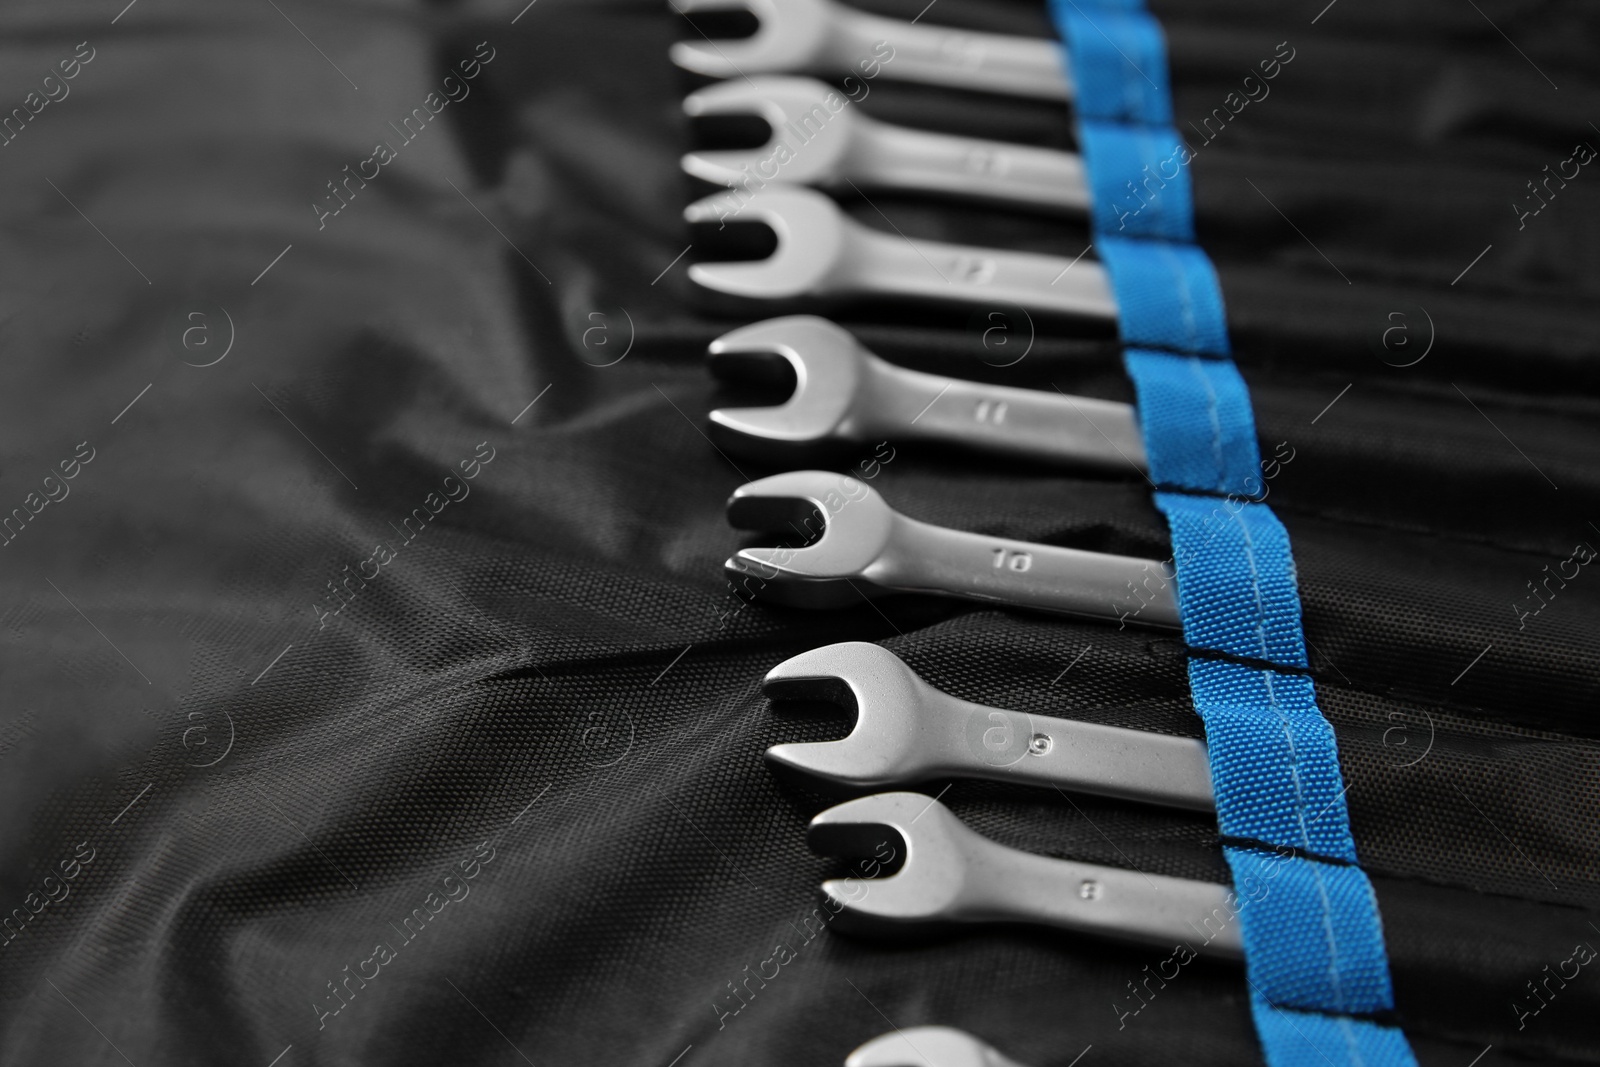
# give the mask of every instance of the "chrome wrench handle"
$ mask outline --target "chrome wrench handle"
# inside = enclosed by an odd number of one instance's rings
[[[911,190],[1075,212],[1088,211],[1091,199],[1081,155],[1032,146],[936,133],[883,123],[856,116],[859,131],[843,164],[847,174],[861,184],[879,188]]]
[[[987,536],[935,526],[892,513],[893,527],[888,549],[866,568],[864,576],[876,584],[899,591],[938,593],[1119,622],[1134,617],[1144,624],[1177,628],[1180,624],[1174,586],[1158,561]],[[1147,601],[1138,591],[1149,593]]]
[[[1095,261],[897,237],[852,222],[846,227],[851,252],[827,287],[838,294],[869,294],[985,305],[1018,305],[1029,310],[1114,321],[1118,308],[1104,268]]]
[[[1132,405],[1038,390],[993,385],[936,376],[889,365],[872,376],[870,402],[862,404],[865,435],[875,438],[930,440],[1036,460],[1094,464],[1114,469],[1130,466],[1144,471],[1146,460],[1141,431]]]
[[[1225,885],[1046,857],[1018,851],[984,839],[985,848],[977,849],[971,871],[976,888],[972,919],[983,921],[1032,922],[1074,932],[1094,933],[1169,947],[1176,942],[1186,942],[1198,951],[1214,957],[1240,959],[1244,952],[1231,891]],[[1220,913],[1228,918],[1213,930],[1208,922]]]
[[[833,54],[836,68],[852,70],[863,57],[873,56],[879,42],[887,41],[893,50],[892,58],[882,61],[882,75],[898,80],[1049,100],[1068,101],[1073,95],[1063,47],[1051,39],[978,32],[885,18],[833,4]]]
[[[962,725],[958,737],[953,729],[943,745],[946,764],[938,769],[954,777],[1029,783],[1146,803],[1198,811],[1213,811],[1215,806],[1206,747],[1204,741],[1113,726],[1003,710],[947,696],[952,725]],[[997,735],[992,746],[987,745],[991,731]]]

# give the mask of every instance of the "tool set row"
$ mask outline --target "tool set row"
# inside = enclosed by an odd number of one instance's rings
[[[1059,101],[1072,98],[1072,78],[1055,42],[944,30],[869,16],[823,0],[749,0],[761,26],[751,39],[683,41],[671,53],[678,66],[725,81],[694,91],[682,105],[691,118],[738,115],[764,119],[773,132],[759,149],[694,151],[681,160],[687,174],[732,190],[698,200],[684,211],[689,223],[760,222],[777,233],[777,250],[766,261],[693,264],[688,276],[705,290],[786,310],[885,300],[954,302],[1114,322],[1119,308],[1104,268],[1096,261],[910,239],[856,224],[825,191],[896,190],[1081,215],[1091,205],[1081,157],[1071,153],[901,128],[861,116],[830,84],[797,75],[847,75],[877,54],[883,77]],[[938,800],[904,787],[961,777],[1044,786],[1187,810],[1215,810],[1206,744],[1198,740],[1016,712],[963,701],[929,686],[893,653],[875,644],[848,642],[811,650],[775,666],[764,679],[767,698],[830,702],[855,715],[853,730],[839,741],[777,745],[765,753],[773,769],[832,793],[864,794],[821,812],[810,822],[809,841],[818,852],[864,856],[888,831],[905,843],[905,864],[887,878],[830,880],[821,886],[843,930],[888,932],[930,924],[1023,923],[1159,946],[1185,941],[1213,958],[1238,960],[1243,952],[1227,886],[1035,855],[1000,845],[970,830]],[[739,549],[726,563],[727,579],[742,594],[792,608],[837,609],[885,594],[927,594],[1167,629],[1180,625],[1173,569],[1162,561],[1023,542],[934,526],[901,515],[863,481],[824,470],[794,469],[741,486],[726,504],[731,525],[807,544]],[[852,454],[876,441],[927,441],[974,453],[1144,476],[1148,458],[1133,405],[946,378],[891,365],[825,317],[800,314],[754,322],[712,341],[709,365],[720,378],[770,381],[792,371],[794,393],[780,405],[712,410],[710,436],[727,453],[793,469]],[[849,1067],[1011,1063],[962,1031],[929,1026],[883,1036],[850,1055]],[[678,0],[683,13],[728,6],[720,0]]]

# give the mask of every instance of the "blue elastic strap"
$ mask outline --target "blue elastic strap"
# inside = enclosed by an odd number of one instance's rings
[[[1111,7],[1082,0],[1051,0],[1051,13],[1067,48],[1069,69],[1075,92],[1072,103],[1079,117],[1157,125],[1172,125],[1173,119],[1164,35],[1157,20],[1131,3]]]
[[[1255,992],[1275,1007],[1368,1016],[1393,1009],[1393,996],[1372,887],[1362,869],[1251,849],[1230,848],[1224,850],[1234,876],[1249,979]]]
[[[1121,338],[1125,345],[1191,353],[1226,355],[1230,352],[1222,295],[1214,268],[1205,253],[1193,245],[1101,235],[1094,240],[1095,249],[1108,270],[1117,303]]]
[[[1371,1015],[1393,1010],[1393,996],[1377,903],[1369,879],[1356,863],[1334,733],[1318,707],[1308,665],[1288,532],[1265,504],[1176,493],[1156,493],[1155,501],[1171,527],[1184,638],[1194,651],[1188,668],[1193,701],[1205,724],[1218,820],[1239,903],[1238,912],[1259,1033],[1271,1067],[1309,1063],[1414,1065],[1403,1035],[1367,1020],[1303,1023],[1335,1013]]]
[[[1093,205],[1090,216],[1096,250],[1111,277],[1152,478],[1165,489],[1154,496],[1172,531],[1176,580],[1194,705],[1204,721],[1219,827],[1233,880],[1254,1020],[1269,1067],[1417,1067],[1405,1035],[1375,1018],[1393,1010],[1393,996],[1376,897],[1355,856],[1334,732],[1319,710],[1308,666],[1295,569],[1287,533],[1267,506],[1246,500],[1260,491],[1258,448],[1247,388],[1231,362],[1222,295],[1214,267],[1193,241],[1193,198],[1172,116],[1163,34],[1136,0],[1051,0],[1051,9],[1069,52],[1080,138]],[[1178,177],[1168,181],[1162,169],[1177,151]]]
[[[1137,126],[1086,120],[1079,122],[1079,140],[1090,182],[1092,226],[1099,233],[1183,241],[1194,241],[1192,188],[1187,167],[1182,162],[1188,150],[1181,136],[1171,126]]]
[[[1196,656],[1188,667],[1196,710],[1205,722],[1220,833],[1226,838],[1260,841],[1347,863],[1356,863],[1355,847],[1349,830],[1333,731],[1316,704],[1312,682],[1306,677]],[[1181,563],[1178,576],[1180,595],[1185,578]],[[1215,556],[1207,554],[1201,562],[1214,564]]]
[[[1401,1030],[1377,1024],[1369,1020],[1293,1011],[1274,1007],[1259,996],[1251,994],[1252,1013],[1269,1067],[1415,1067],[1416,1061]]]
[[[1189,646],[1217,651],[1233,657],[1302,669],[1308,665],[1294,567],[1286,530],[1266,505],[1234,500],[1159,492],[1154,501],[1166,516],[1173,536],[1174,560],[1180,575],[1179,605]]]
[[[1248,388],[1232,361],[1128,348],[1123,361],[1136,390],[1137,406],[1150,476],[1158,486],[1248,497],[1258,496],[1262,489],[1259,451]]]

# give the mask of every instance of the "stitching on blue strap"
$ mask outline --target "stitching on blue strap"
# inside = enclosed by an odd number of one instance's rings
[[[1079,117],[1168,125],[1173,122],[1165,39],[1159,23],[1152,16],[1130,3],[1109,7],[1084,0],[1051,0],[1051,12],[1067,46],[1070,72],[1075,91],[1073,103]]]
[[[1198,660],[1191,664],[1190,677],[1196,708],[1206,724],[1220,832],[1230,838],[1245,838],[1356,863],[1355,847],[1347,825],[1342,786],[1331,727],[1319,712],[1309,678],[1213,661]]]
[[[1265,504],[1158,492],[1153,500],[1168,518],[1180,583],[1178,595],[1187,643],[1233,655],[1295,667],[1308,667],[1294,569],[1286,530]]]
[[[1194,245],[1101,235],[1095,241],[1095,248],[1108,271],[1117,301],[1120,331],[1124,345],[1165,349],[1178,352],[1226,355],[1230,352],[1220,285],[1208,256]]]
[[[1368,1016],[1393,1010],[1393,997],[1380,927],[1364,920],[1377,909],[1368,877],[1358,867],[1331,865],[1305,859],[1231,848],[1225,850],[1237,890],[1249,980],[1256,993],[1276,1006]],[[1294,952],[1282,952],[1282,945],[1294,945]]]
[[[1159,486],[1219,494],[1252,497],[1262,493],[1259,450],[1248,390],[1236,367],[1228,361],[1129,348],[1123,361],[1136,390],[1137,406],[1151,479]]]
[[[1182,137],[1172,126],[1134,126],[1086,119],[1079,123],[1080,146],[1091,183],[1092,224],[1096,232],[1182,241],[1194,241],[1193,198],[1188,169],[1178,161],[1188,152]]]

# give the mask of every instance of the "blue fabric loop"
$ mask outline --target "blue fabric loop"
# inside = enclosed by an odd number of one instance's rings
[[[1370,1020],[1298,1012],[1274,1006],[1254,994],[1251,999],[1252,1012],[1268,1067],[1416,1067],[1416,1061],[1402,1032],[1396,1028],[1380,1025]]]
[[[1361,869],[1247,849],[1229,848],[1224,851],[1233,873],[1249,980],[1254,992],[1274,1006],[1367,1015],[1393,1010],[1393,996],[1373,889]]]
[[[1187,643],[1195,647],[1216,650],[1230,655],[1297,668],[1308,667],[1293,561],[1286,530],[1266,504],[1157,492],[1154,502],[1167,518],[1172,533],[1180,609]]]
[[[1121,339],[1125,345],[1164,349],[1177,352],[1226,355],[1230,352],[1220,285],[1210,260],[1197,246],[1103,235],[1096,237],[1094,247],[1108,271],[1117,302]]]
[[[1181,162],[1189,152],[1178,132],[1169,126],[1134,126],[1086,119],[1079,124],[1079,140],[1091,186],[1092,225],[1098,233],[1186,241],[1194,240],[1193,199],[1188,168]]]
[[[1227,662],[1192,658],[1188,673],[1197,713],[1204,719],[1220,831],[1225,837],[1251,839],[1355,864],[1356,848],[1349,830],[1335,736],[1317,706],[1311,679]]]
[[[1078,0],[1051,0],[1051,13],[1068,50],[1068,64],[1075,89],[1073,103],[1079,117],[1149,124],[1172,125],[1173,119],[1164,33],[1155,18],[1130,4],[1114,8]]]
[[[1125,367],[1136,389],[1137,407],[1151,478],[1158,486],[1251,497],[1262,492],[1261,463],[1248,388],[1232,361],[1128,348],[1124,355]]]

